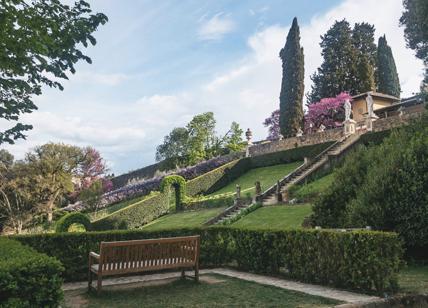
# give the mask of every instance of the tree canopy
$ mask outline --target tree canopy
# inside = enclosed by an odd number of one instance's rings
[[[77,0],[73,6],[63,4],[58,0],[34,0],[30,2],[24,0],[0,1],[0,56],[0,119],[12,122],[10,128],[0,132],[0,143],[14,143],[16,139],[25,138],[25,132],[31,129],[32,125],[20,123],[19,119],[22,114],[34,112],[37,108],[32,99],[34,95],[40,95],[42,91],[42,85],[63,90],[60,79],[68,79],[67,72],[75,73],[75,64],[81,59],[91,64],[91,59],[81,51],[82,47],[86,47],[90,44],[95,45],[96,41],[92,34],[100,24],[105,24],[108,19],[104,14],[100,13],[93,14],[89,4],[82,0]]]
[[[386,40],[386,35],[380,37],[378,42],[377,57],[378,68],[377,69],[377,78],[378,84],[377,89],[379,92],[395,96],[396,97],[400,97],[401,89],[398,74],[393,56],[392,51]]]

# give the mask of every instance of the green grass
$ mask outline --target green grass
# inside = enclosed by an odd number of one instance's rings
[[[296,198],[302,202],[310,202],[314,200],[332,184],[334,180],[333,174],[331,173],[329,174],[309,183],[300,185],[296,185],[290,189],[290,198]]]
[[[254,196],[255,190],[255,182],[260,181],[263,191],[271,186],[298,167],[303,162],[295,162],[293,163],[276,165],[267,167],[262,167],[253,169],[247,172],[240,177],[221,189],[211,194],[211,195],[215,195],[227,193],[234,193],[236,190],[236,186],[238,183],[241,187],[241,192],[244,196],[248,193]]]
[[[263,207],[258,209],[255,211],[250,213],[231,225],[232,227],[236,227],[248,229],[271,229],[275,230],[288,229],[301,228],[304,218],[312,213],[312,209],[310,204],[301,205],[287,206],[289,205]]]
[[[85,301],[88,308],[115,307],[234,307],[330,307],[339,303],[338,301],[309,295],[302,293],[286,290],[279,288],[236,279],[218,275],[203,275],[200,284],[188,279],[184,280],[179,279],[164,285],[152,286],[147,286],[116,290],[107,288],[100,295],[96,295],[96,293],[84,294],[82,300]],[[211,278],[211,283],[204,282],[204,277]],[[69,296],[66,292],[66,301],[70,302]]]
[[[409,265],[402,270],[399,274],[399,284],[401,292],[410,293],[423,293],[428,294],[428,265]]]
[[[201,226],[204,222],[222,212],[226,208],[222,207],[218,207],[220,208],[215,208],[175,213],[168,214],[157,219],[143,227],[143,229],[148,230],[158,230],[168,228],[193,227]]]

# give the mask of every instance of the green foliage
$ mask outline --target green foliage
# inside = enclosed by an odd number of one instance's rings
[[[364,291],[376,290],[380,292],[395,288],[397,283],[397,273],[401,264],[401,243],[396,234],[370,231],[344,232],[321,230],[254,231],[222,227],[213,227],[209,228],[188,228],[153,231],[144,230],[100,232],[46,234],[15,236],[14,238],[38,250],[58,258],[66,268],[65,278],[70,281],[84,278],[87,271],[87,258],[89,251],[98,251],[100,242],[192,235],[201,234],[201,251],[200,260],[202,266],[221,266],[235,261],[240,269],[257,272],[279,274],[279,267],[286,267],[289,277],[305,282],[331,285],[336,287],[360,289]]]
[[[80,224],[84,226],[87,232],[91,230],[91,223],[89,219],[86,215],[79,212],[73,212],[75,213],[70,213],[65,215],[59,219],[56,223],[55,230],[55,232],[69,232],[69,228],[74,224]]]
[[[378,83],[377,87],[377,91],[383,93],[391,95],[396,97],[400,97],[400,93],[401,91],[399,79],[394,59],[391,48],[387,43],[385,34],[384,36],[380,37],[378,42],[377,59],[378,68],[377,71],[377,79]]]
[[[186,210],[190,210],[205,209],[221,207],[228,207],[233,205],[235,199],[233,194],[224,194],[222,195],[208,196],[204,196],[188,197],[186,201],[184,202],[183,207]]]
[[[82,53],[79,48],[88,46],[88,43],[95,45],[96,41],[92,35],[100,24],[105,24],[109,19],[102,13],[92,14],[89,4],[82,0],[77,0],[73,6],[63,4],[56,0],[38,0],[32,1],[16,0],[16,1],[0,1],[0,19],[2,23],[0,30],[0,45],[3,46],[0,51],[0,95],[2,99],[2,107],[0,111],[0,118],[9,121],[18,121],[21,114],[30,113],[37,109],[31,97],[42,94],[42,86],[64,89],[58,80],[63,79],[68,79],[66,72],[75,73],[75,64],[81,59],[91,64],[91,59]],[[13,144],[18,138],[25,138],[23,132],[29,130],[33,126],[17,123],[10,128],[0,132],[0,144],[5,142]]]
[[[375,89],[375,85],[374,72],[376,68],[374,33],[374,26],[367,23],[356,23],[353,29],[345,19],[341,21],[336,21],[332,27],[322,36],[320,45],[322,49],[323,62],[316,72],[311,77],[313,84],[311,91],[307,96],[309,103],[317,102],[326,97],[334,97],[342,92],[347,92],[353,95],[364,92],[370,91]]]
[[[36,252],[33,248],[27,247],[16,241],[4,238],[0,238],[0,307],[58,307],[62,299],[62,280],[61,275],[64,269],[59,261],[52,257]]]
[[[176,210],[182,210],[183,208],[183,204],[186,198],[186,181],[182,176],[176,175],[171,175],[163,178],[160,184],[160,189],[161,193],[169,193],[169,190],[171,186],[173,186],[175,190],[175,198]]]
[[[102,199],[103,192],[104,192],[102,180],[96,180],[87,188],[82,190],[79,195],[79,199],[85,204],[87,210],[92,211],[97,211]]]
[[[411,125],[392,132],[390,136],[381,144],[368,149],[363,147],[359,149],[348,158],[343,166],[335,172],[334,183],[316,204],[314,208],[314,217],[316,224],[328,227],[363,227],[368,225],[380,230],[392,230],[398,232],[405,241],[407,247],[413,249],[417,247],[424,251],[428,246],[428,196],[427,186],[428,182],[428,117],[426,113],[422,118]]]
[[[126,229],[132,229],[139,228],[159,217],[167,213],[169,209],[169,198],[168,194],[154,192],[152,195],[138,202],[129,205],[111,214],[92,222],[92,228],[95,230]]]
[[[285,47],[280,52],[280,57],[282,61],[282,81],[280,97],[280,116],[279,121],[281,134],[285,137],[290,137],[295,136],[299,129],[301,129],[303,124],[303,106],[304,84],[304,60],[303,47],[300,46],[300,30],[297,22],[297,18],[294,17],[291,28],[287,36]]]
[[[300,202],[313,202],[334,182],[334,178],[333,174],[328,174],[311,182],[298,185],[293,185],[289,190],[290,198],[292,199],[296,198]]]
[[[11,153],[4,149],[0,149],[0,165],[2,165],[6,167],[8,167],[12,166],[14,161],[14,157]]]
[[[162,163],[162,169],[166,170],[193,165],[205,160],[234,151],[241,151],[245,146],[242,137],[243,131],[236,122],[232,122],[231,127],[224,136],[217,136],[215,131],[216,121],[212,112],[207,112],[196,116],[184,127],[176,128],[168,135],[164,137],[164,142],[157,147],[156,161],[164,160]]]

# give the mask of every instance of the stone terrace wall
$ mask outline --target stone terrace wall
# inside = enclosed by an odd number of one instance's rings
[[[416,119],[421,116],[422,112],[423,109],[415,112],[408,113],[408,112],[404,113],[401,117],[397,115],[398,116],[386,117],[388,118],[383,118],[376,120],[373,124],[373,131],[377,132],[378,131],[382,131],[408,124],[412,121]]]
[[[251,156],[257,156],[269,153],[287,150],[298,147],[311,145],[323,143],[337,140],[343,136],[343,128],[337,128],[333,129],[327,130],[323,132],[319,132],[308,135],[304,135],[300,137],[293,137],[280,140],[272,141],[264,143],[254,144],[249,150]]]

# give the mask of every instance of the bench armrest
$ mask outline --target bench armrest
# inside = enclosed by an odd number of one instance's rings
[[[100,255],[94,252],[90,252],[89,256],[98,260],[99,260],[100,256]]]

